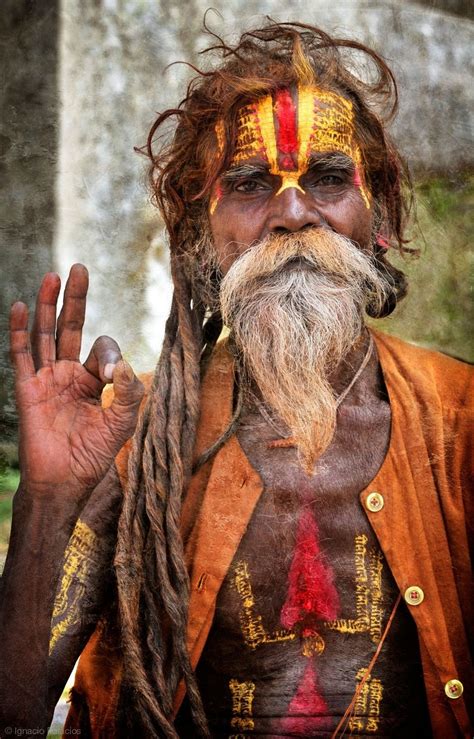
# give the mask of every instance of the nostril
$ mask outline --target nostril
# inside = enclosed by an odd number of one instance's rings
[[[276,226],[271,229],[271,233],[279,235],[289,234],[299,232],[305,231],[312,230],[319,227],[319,224],[307,223],[302,226],[297,225],[296,224],[294,228],[282,226]]]

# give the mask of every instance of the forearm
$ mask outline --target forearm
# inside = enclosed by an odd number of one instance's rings
[[[10,350],[15,373],[15,388],[20,427],[20,467],[29,486],[20,490],[15,499],[11,542],[0,590],[0,726],[30,728],[29,734],[38,734],[47,727],[57,697],[100,612],[106,578],[111,578],[111,561],[120,493],[116,478],[112,476],[114,494],[101,496],[101,485],[109,477],[114,458],[135,429],[143,388],[130,366],[122,360],[119,347],[113,339],[103,336],[96,340],[84,364],[79,363],[89,274],[83,265],[74,265],[65,286],[63,306],[57,319],[56,312],[60,283],[59,275],[52,273],[45,275],[38,292],[33,322],[29,322],[27,305],[19,301],[13,304],[10,315]],[[106,408],[101,406],[100,397],[103,388],[112,379],[114,396]],[[98,503],[89,520],[82,520],[92,501]]]
[[[66,506],[65,501],[58,496],[52,496],[45,506],[45,500],[34,496],[22,485],[14,498],[12,526],[9,549],[0,587],[0,726],[14,726],[19,720],[30,728],[46,728],[49,721],[47,702],[47,669],[51,619],[57,582],[65,549],[79,513]]]
[[[106,586],[110,586],[117,520],[121,502],[121,492],[115,470],[111,470],[94,491],[78,516],[78,510],[68,510],[50,500],[47,507],[29,503],[29,498],[20,491],[15,500],[11,544],[2,582],[0,613],[1,636],[0,643],[0,725],[27,728],[46,728],[50,722],[55,704],[74,665],[97,621],[103,605]]]
[[[54,706],[77,659],[100,618],[110,604],[114,587],[113,558],[115,550],[117,525],[122,503],[122,490],[114,465],[102,482],[97,486],[81,514],[66,550],[59,578],[51,624],[50,653],[48,665],[48,675],[49,703]]]

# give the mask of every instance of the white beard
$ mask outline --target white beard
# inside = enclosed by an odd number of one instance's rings
[[[346,238],[326,229],[317,228],[292,234],[272,235],[250,248],[236,260],[220,285],[220,300],[223,319],[228,326],[239,353],[245,377],[255,382],[265,402],[288,427],[296,443],[305,469],[312,473],[316,461],[331,443],[336,423],[336,399],[328,378],[359,339],[363,326],[364,311],[368,301],[381,305],[390,289],[388,284],[374,266],[371,258]]]

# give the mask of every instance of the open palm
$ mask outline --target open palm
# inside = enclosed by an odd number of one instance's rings
[[[87,270],[81,265],[73,265],[66,285],[62,310],[56,322],[56,308],[60,286],[59,276],[51,273],[45,276],[39,291],[32,331],[28,333],[28,312],[24,303],[15,303],[11,312],[11,353],[16,375],[16,394],[20,425],[20,461],[22,477],[29,487],[37,492],[63,488],[65,493],[90,490],[102,479],[120,448],[134,431],[143,389],[129,365],[123,361],[117,343],[108,337],[101,337],[95,343],[83,366],[79,359],[88,285]],[[100,395],[105,383],[113,376],[115,396],[112,405],[106,409],[101,408]]]

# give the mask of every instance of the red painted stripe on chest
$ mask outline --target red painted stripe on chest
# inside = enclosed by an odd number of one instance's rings
[[[281,89],[276,93],[275,102],[275,109],[277,124],[277,148],[279,152],[286,155],[297,154],[298,148],[297,114],[295,105],[288,89]],[[291,156],[285,156],[282,163],[285,169],[294,169],[296,168]]]
[[[281,611],[281,624],[288,629],[292,629],[298,624],[302,625],[311,624],[316,620],[332,620],[336,618],[339,607],[339,598],[334,583],[334,575],[331,567],[325,563],[324,558],[320,550],[318,527],[310,510],[305,510],[301,513],[298,523],[295,548],[289,572],[287,597]]]
[[[319,689],[313,664],[309,662],[296,692],[288,708],[288,716],[282,719],[281,728],[285,733],[307,736],[313,736],[313,732],[327,730],[331,722],[328,718],[328,707]]]

